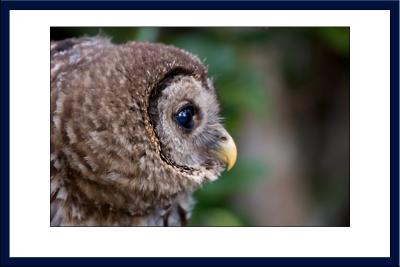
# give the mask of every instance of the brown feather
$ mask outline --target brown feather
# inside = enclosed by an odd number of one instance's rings
[[[160,141],[148,113],[149,100],[153,91],[171,75],[184,74],[194,78],[207,88],[207,71],[198,58],[180,49],[160,44],[133,42],[122,45],[114,45],[104,38],[79,38],[51,43],[51,225],[163,225],[163,216],[168,208],[169,214],[177,217],[182,223],[187,221],[188,216],[184,216],[184,212],[190,213],[190,208],[183,210],[181,201],[192,203],[190,192],[199,187],[205,179],[193,179],[193,177],[205,177],[201,169],[182,170],[162,154]]]

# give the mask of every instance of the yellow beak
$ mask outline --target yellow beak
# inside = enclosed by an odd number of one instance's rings
[[[225,131],[224,135],[221,137],[220,142],[220,146],[215,152],[216,156],[222,161],[226,163],[227,168],[228,172],[234,165],[236,161],[237,157],[237,151],[235,143],[232,137]]]

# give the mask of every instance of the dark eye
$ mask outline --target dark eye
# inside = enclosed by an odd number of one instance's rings
[[[194,126],[194,121],[193,117],[195,116],[195,111],[196,113],[195,107],[191,105],[187,105],[189,106],[185,106],[179,110],[175,118],[178,125],[188,130],[191,130]]]

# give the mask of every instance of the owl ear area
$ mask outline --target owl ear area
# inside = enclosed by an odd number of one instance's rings
[[[236,161],[237,157],[237,150],[236,145],[233,139],[225,129],[221,127],[220,134],[221,132],[221,134],[219,138],[218,145],[217,147],[210,150],[212,154],[213,154],[220,160],[226,164],[226,167],[228,171],[233,167]]]

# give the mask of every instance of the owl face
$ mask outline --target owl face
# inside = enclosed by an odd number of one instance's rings
[[[219,108],[214,87],[209,79],[207,85],[203,84],[192,76],[188,75],[176,75],[165,80],[160,85],[153,93],[150,98],[149,109],[149,114],[154,128],[160,142],[161,152],[166,159],[168,159],[175,166],[182,169],[205,170],[212,174],[207,176],[212,180],[216,178],[223,169],[232,167],[236,159],[236,148],[232,138],[222,126],[219,114]]]

